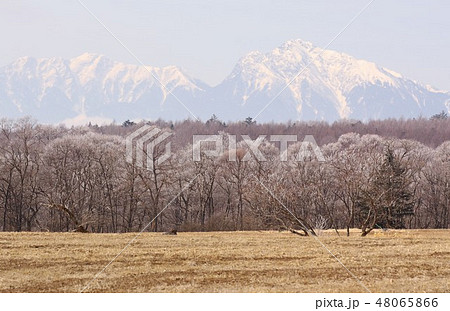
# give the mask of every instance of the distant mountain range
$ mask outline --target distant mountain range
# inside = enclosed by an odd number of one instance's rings
[[[241,120],[258,115],[257,121],[318,120],[333,121],[344,118],[361,120],[406,117],[428,116],[450,108],[450,92],[437,90],[404,77],[400,74],[367,61],[334,51],[321,49],[301,40],[291,40],[268,53],[252,52],[240,59],[229,76],[219,85],[212,87],[186,74],[179,67],[171,66],[161,68],[146,66],[128,65],[111,60],[105,56],[87,53],[72,59],[23,57],[0,69],[0,117],[14,118],[29,115],[42,122],[51,123],[65,122],[72,123],[92,121],[97,123],[109,120],[120,122],[129,119],[157,119],[178,120],[193,117],[181,103],[200,119],[207,120],[213,113],[223,120]],[[265,110],[258,114],[266,106]]]

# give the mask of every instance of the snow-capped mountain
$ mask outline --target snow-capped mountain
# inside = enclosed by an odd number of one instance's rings
[[[367,120],[394,117],[409,117],[428,116],[450,108],[450,94],[405,78],[400,74],[364,60],[360,60],[339,52],[317,48],[310,43],[299,40],[292,40],[267,53],[252,52],[243,57],[236,65],[231,74],[219,86],[211,87],[200,81],[190,77],[177,67],[173,66],[161,68],[123,64],[109,59],[105,56],[87,53],[70,60],[58,58],[38,59],[24,57],[0,69],[0,117],[19,117],[28,114],[40,121],[54,123],[66,120],[116,120],[121,122],[127,119],[184,119],[192,116],[185,106],[195,115],[204,120],[215,114],[223,120],[241,120],[247,117],[257,117],[258,121],[317,120],[332,121],[343,118]]]
[[[114,119],[119,120],[137,118],[164,118],[168,119],[188,117],[188,113],[181,107],[176,98],[181,97],[183,103],[193,109],[199,109],[198,104],[192,100],[206,92],[208,88],[206,84],[191,78],[175,66],[161,68],[145,66],[128,65],[113,61],[104,56],[86,53],[69,61],[60,58],[38,59],[24,57],[5,67],[0,70],[0,117],[16,117],[28,115],[45,122],[57,122],[81,116],[88,116],[107,120]]]
[[[268,53],[251,52],[240,60],[229,77],[215,89],[221,94],[214,99],[224,98],[223,107],[226,103],[241,112],[239,117],[255,115],[268,106],[258,117],[259,120],[281,120],[294,119],[331,121],[343,118],[361,119],[362,120],[395,117],[410,117],[427,116],[450,108],[450,93],[440,91],[405,78],[393,71],[380,67],[373,63],[355,58],[339,52],[317,48],[310,43],[299,40],[292,40]]]

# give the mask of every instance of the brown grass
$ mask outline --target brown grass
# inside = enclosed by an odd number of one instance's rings
[[[299,236],[285,232],[215,232],[211,233],[180,233],[176,236],[169,236],[156,233],[144,233],[95,281],[87,291],[100,292],[363,292],[364,288],[312,238]],[[373,292],[449,292],[450,278],[450,230],[411,230],[401,231],[375,232],[364,238],[354,235],[350,237],[338,237],[329,231],[319,237],[356,276]],[[23,233],[0,233],[0,292],[79,292],[136,234]]]

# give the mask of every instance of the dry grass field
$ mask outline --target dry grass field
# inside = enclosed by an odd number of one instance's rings
[[[144,233],[96,280],[91,285],[87,291],[96,292],[363,292],[364,288],[312,238],[299,236],[285,232],[210,232],[206,233],[180,233],[176,236],[169,236],[158,233]],[[339,237],[331,232],[326,232],[319,238],[372,292],[450,292],[450,230],[410,230],[402,231],[375,232],[363,238],[354,233],[351,237]],[[136,234],[23,233],[0,233],[0,292],[79,292]]]

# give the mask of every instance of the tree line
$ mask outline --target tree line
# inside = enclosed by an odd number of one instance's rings
[[[362,236],[377,228],[449,228],[450,168],[450,122],[445,118],[433,119],[372,121],[368,123],[346,121],[332,124],[321,123],[257,124],[253,121],[226,124],[214,118],[206,122],[188,121],[173,123],[159,120],[149,124],[172,134],[171,158],[161,163],[156,162],[157,156],[165,151],[164,143],[155,147],[151,169],[143,168],[135,162],[127,162],[125,137],[143,125],[128,122],[121,125],[73,127],[41,125],[27,118],[18,120],[0,120],[0,231],[56,231],[129,232],[142,230],[161,231],[173,230],[188,231],[286,229],[304,235],[316,234],[319,230],[360,228]],[[205,144],[198,161],[193,161],[193,134],[219,134],[226,145],[221,155],[212,156],[207,151],[211,146]],[[280,143],[269,140],[269,135],[298,134],[299,142],[290,143],[284,158],[280,153]],[[313,134],[326,161],[320,161],[311,146],[306,145],[301,141],[306,134]],[[264,156],[264,160],[254,156],[255,151],[240,137],[245,134],[255,141],[260,134],[266,136],[258,142],[258,151]],[[236,143],[230,144],[230,134],[237,135]],[[235,155],[230,162],[230,151]]]

